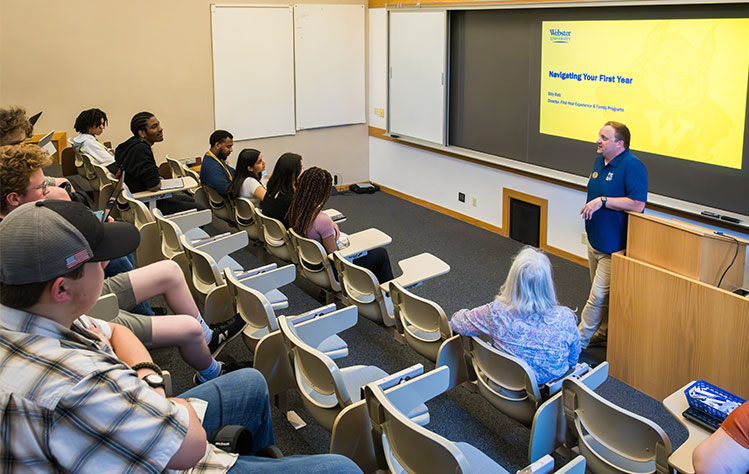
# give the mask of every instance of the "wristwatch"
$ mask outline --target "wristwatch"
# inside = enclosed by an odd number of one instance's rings
[[[600,198],[602,203],[602,207],[605,208],[606,208],[607,198],[606,196],[601,196]]]
[[[145,368],[153,370],[155,373],[149,374],[141,379],[148,384],[152,388],[165,388],[165,382],[163,377],[161,368],[156,364],[152,362],[141,362],[132,366],[131,368],[136,371]]]
[[[145,376],[142,380],[148,384],[152,388],[158,388],[165,389],[165,382],[162,375],[156,373],[152,373]]]

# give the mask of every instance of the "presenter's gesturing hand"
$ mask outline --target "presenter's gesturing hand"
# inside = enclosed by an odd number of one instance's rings
[[[586,203],[585,206],[581,209],[580,213],[585,220],[590,220],[595,212],[602,207],[602,201],[600,197],[597,197]]]

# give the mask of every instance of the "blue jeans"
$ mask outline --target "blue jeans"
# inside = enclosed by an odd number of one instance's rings
[[[180,398],[195,397],[209,402],[203,422],[209,441],[213,440],[215,432],[223,425],[240,425],[245,427],[252,433],[253,443],[252,451],[257,451],[274,443],[267,385],[262,375],[254,369],[241,369],[227,374],[193,388],[181,394]],[[321,455],[290,456],[279,459],[264,458],[251,456],[240,456],[228,472],[234,474],[265,472],[272,470],[287,473],[299,472],[312,473],[361,473],[360,469],[348,458],[338,455],[325,454]]]

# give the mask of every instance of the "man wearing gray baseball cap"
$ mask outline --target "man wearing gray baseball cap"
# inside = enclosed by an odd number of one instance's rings
[[[193,469],[197,472],[255,472],[262,469],[302,472],[361,472],[350,460],[336,455],[294,456],[278,459],[231,455],[207,443],[206,431],[211,435],[223,424],[243,424],[252,434],[253,452],[261,451],[274,443],[266,383],[258,371],[244,368],[207,382],[175,398],[165,398],[159,369],[145,348],[127,328],[81,315],[90,310],[100,296],[105,261],[133,252],[139,242],[139,232],[128,223],[101,223],[81,204],[62,201],[39,201],[22,205],[0,223],[0,427],[0,455],[6,472],[160,472],[166,469]]]

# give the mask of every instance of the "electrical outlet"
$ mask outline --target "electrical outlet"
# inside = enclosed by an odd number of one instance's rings
[[[474,197],[472,199],[472,205],[473,207],[477,207],[477,199],[478,198]]]
[[[384,108],[374,108],[374,112],[376,116],[383,117],[384,117]]]
[[[581,237],[581,243],[587,245],[588,240],[587,238],[587,234],[586,232],[582,232]]]
[[[464,203],[465,201],[465,194],[461,192],[459,192],[458,195],[458,199],[459,201]]]

